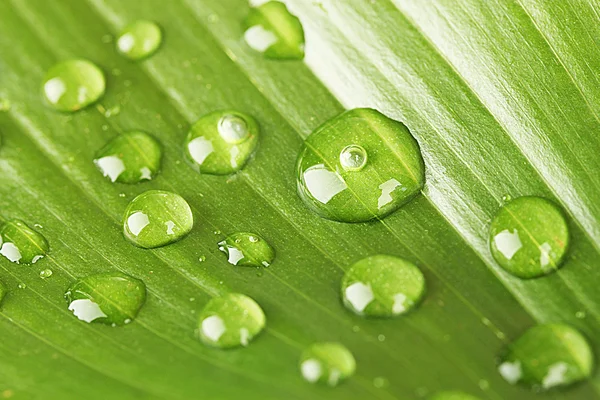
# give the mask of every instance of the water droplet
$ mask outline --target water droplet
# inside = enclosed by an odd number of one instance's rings
[[[425,179],[424,163],[417,143],[404,124],[388,118],[377,111],[370,109],[355,109],[343,113],[324,124],[308,137],[297,161],[298,194],[310,208],[323,217],[344,222],[362,222],[377,218],[382,218],[396,210],[417,195],[423,187]],[[349,164],[358,168],[347,169]]]
[[[75,59],[62,62],[57,64],[50,69],[44,78],[43,91],[46,99],[51,106],[57,110],[68,112],[76,111],[85,107],[95,102],[104,94],[105,88],[105,79],[101,70],[94,64],[86,60],[79,60]]]
[[[0,229],[0,254],[9,260],[16,263],[29,264],[35,263],[45,256],[49,250],[49,245],[44,236],[32,229],[22,221],[17,219],[12,219],[4,224]]]
[[[359,315],[378,317],[390,317],[399,315],[407,312],[417,305],[425,293],[425,279],[418,267],[408,261],[395,257],[384,255],[376,255],[361,260],[351,266],[346,272],[342,280],[341,291],[344,304],[350,310]]]
[[[179,240],[189,233],[193,226],[193,214],[187,202],[179,195],[167,191],[151,190],[139,195],[130,202],[125,212],[123,221],[125,237],[137,246],[145,248],[153,248],[162,246]]]
[[[584,311],[577,311],[575,315],[577,319],[582,319],[586,317],[586,312]]]
[[[339,343],[331,342],[315,343],[303,351],[300,361],[300,368],[302,375],[307,382],[314,383],[318,382],[326,384],[330,386],[336,386],[342,381],[352,376],[355,370],[356,366],[355,360],[352,354],[346,347]]]
[[[151,21],[139,20],[128,24],[121,33],[117,40],[117,48],[120,53],[131,60],[139,60],[148,57],[156,51],[162,42],[162,34],[158,25]]]
[[[41,271],[40,272],[39,274],[40,278],[45,279],[50,277],[53,275],[53,271],[50,269],[45,269]]]
[[[379,389],[384,388],[389,386],[389,381],[384,377],[378,376],[380,377],[375,377],[373,380],[373,386]]]
[[[378,341],[382,342],[385,341],[386,337],[384,336],[386,335],[380,334],[378,336]]]
[[[72,284],[64,295],[68,303],[68,308],[77,318],[86,322],[98,322],[110,325],[125,325],[133,320],[146,300],[146,288],[142,281],[118,272],[107,272],[88,276]]]
[[[236,172],[244,166],[254,151],[258,142],[259,128],[257,123],[252,117],[236,111],[217,111],[204,116],[192,125],[187,136],[185,150],[186,159],[200,173],[219,175],[226,175]]]
[[[504,205],[493,219],[490,229],[490,246],[493,257],[501,267],[512,274],[521,278],[533,278],[545,275],[557,270],[563,261],[569,242],[569,231],[566,219],[560,209],[548,200],[538,197],[520,197]]]
[[[479,398],[462,392],[454,391],[446,391],[442,392],[439,392],[428,398],[428,400],[480,400]]]
[[[135,131],[121,134],[110,141],[97,153],[94,163],[98,168],[110,181],[131,184],[153,179],[159,171],[162,154],[162,150],[158,141],[151,136],[143,132]]]
[[[304,49],[305,41],[303,28],[298,18],[290,13],[285,4],[278,1],[270,1],[251,8],[248,16],[246,20],[246,30],[244,34],[244,38],[247,44],[253,49],[263,54],[265,57],[273,59],[302,59],[304,56]]]
[[[227,255],[229,263],[236,266],[267,267],[273,262],[275,255],[274,249],[262,238],[256,234],[243,232],[232,234],[224,240],[218,243],[219,249]]]
[[[498,368],[499,372],[507,382],[512,384],[520,383],[537,390],[545,390],[555,387],[569,385],[587,378],[591,375],[595,358],[588,343],[579,331],[567,325],[561,324],[549,324],[536,326],[530,329],[509,345],[506,354],[502,357],[502,361]]]
[[[121,109],[119,105],[115,105],[115,106],[109,108],[105,110],[104,115],[105,117],[109,118],[113,116],[117,115],[120,113]]]
[[[201,262],[204,262],[206,259],[206,257],[204,256],[200,256],[198,260]]]
[[[16,286],[20,289],[24,289],[27,288],[27,285],[24,283],[20,283]]]
[[[4,98],[0,99],[0,112],[4,112],[9,111],[11,107],[11,102],[7,99]]]
[[[247,346],[250,341],[264,329],[266,322],[266,318],[262,309],[254,300],[249,297],[242,294],[230,293],[220,297],[212,298],[206,305],[202,311],[199,318],[199,337],[206,345],[222,348],[228,348],[242,346]]]

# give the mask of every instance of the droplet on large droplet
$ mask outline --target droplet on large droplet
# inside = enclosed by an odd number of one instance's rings
[[[224,240],[218,243],[219,249],[227,255],[229,263],[236,266],[267,267],[272,263],[275,257],[275,252],[271,245],[257,234],[241,232],[230,235]]]
[[[193,214],[187,202],[180,196],[171,192],[156,190],[150,190],[139,195],[130,202],[125,212],[123,221],[125,237],[137,246],[145,248],[154,248],[178,241],[191,231],[193,224]]]
[[[43,85],[43,92],[46,100],[52,107],[60,111],[70,112],[79,110],[95,102],[104,94],[105,88],[105,79],[101,70],[94,64],[86,60],[75,59],[62,62],[55,65],[46,74]]]
[[[154,178],[160,169],[162,150],[158,141],[151,136],[143,132],[134,131],[121,134],[110,141],[97,153],[94,163],[98,168],[110,181],[131,184],[146,180],[150,180]]]
[[[120,53],[131,60],[139,60],[148,57],[156,51],[162,42],[162,35],[160,27],[154,22],[143,20],[139,20],[131,23],[124,28],[117,40],[117,48]]]
[[[199,317],[199,336],[202,342],[210,346],[221,348],[229,348],[248,345],[250,341],[264,329],[266,322],[266,318],[262,309],[254,300],[249,297],[242,294],[230,293],[219,297],[213,298],[207,303]]]
[[[0,254],[12,262],[19,264],[31,264],[35,263],[46,255],[49,250],[49,245],[44,236],[31,228],[21,220],[13,219],[5,223],[0,229]]]
[[[69,309],[77,318],[86,322],[98,322],[110,325],[124,325],[129,323],[136,317],[146,298],[146,289],[143,282],[130,276],[117,272],[107,272],[88,276],[72,284],[65,294]]]
[[[204,116],[192,125],[186,139],[185,154],[187,161],[200,173],[219,175],[225,175],[233,173],[241,169],[247,162],[258,144],[259,128],[255,119],[245,114],[235,111],[217,111]]]
[[[589,344],[580,332],[570,326],[562,324],[549,324],[536,326],[530,329],[509,345],[498,370],[505,380],[512,384],[520,383],[536,390],[547,390],[554,387],[566,386],[585,379],[591,375],[594,365],[594,357]]]
[[[504,205],[493,219],[490,229],[490,246],[493,257],[503,269],[520,278],[533,278],[545,275],[555,271],[560,268],[567,250],[569,242],[569,230],[567,222],[561,210],[551,202],[543,198],[526,196],[518,198]]]
[[[424,162],[417,143],[403,123],[391,119],[372,109],[354,109],[345,112],[329,121],[320,127],[307,138],[297,160],[297,179],[299,195],[313,211],[325,218],[346,222],[364,222],[376,218],[382,218],[393,212],[416,196],[424,186],[425,178]]]
[[[304,48],[305,42],[303,29],[299,19],[288,11],[286,5],[278,1],[269,1],[256,7],[252,7],[246,21],[246,30],[244,34],[244,38],[247,44],[253,49],[263,54],[265,57],[273,59],[302,59],[304,56]]]
[[[391,317],[406,313],[418,304],[425,292],[425,279],[418,267],[407,261],[396,257],[384,255],[376,255],[361,260],[352,265],[346,272],[342,280],[341,289],[344,305],[349,309],[359,315],[374,317]]]
[[[332,386],[336,386],[341,382],[354,374],[356,367],[356,363],[352,354],[346,347],[339,343],[331,342],[325,342],[323,343],[315,343],[303,351],[300,360],[300,368],[302,375],[307,382],[314,383],[318,382]]]
[[[428,398],[428,400],[480,400],[479,398],[472,395],[461,392],[455,391],[445,391],[443,392],[439,392]]]

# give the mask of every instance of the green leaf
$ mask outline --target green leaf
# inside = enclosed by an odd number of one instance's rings
[[[600,399],[600,379],[596,369],[589,380],[568,389],[539,395],[504,381],[497,370],[498,358],[510,342],[538,323],[562,323],[577,328],[588,339],[596,356],[600,353],[600,295],[597,268],[600,257],[600,135],[600,60],[598,4],[595,0],[409,0],[285,1],[291,13],[299,18],[307,41],[304,61],[267,60],[242,40],[249,8],[244,0],[94,0],[74,1],[8,0],[0,2],[0,211],[3,221],[18,218],[43,235],[51,246],[47,256],[30,267],[0,259],[0,279],[8,290],[0,307],[0,394],[12,398],[335,399],[403,399],[432,396],[439,391],[459,391],[484,399]],[[426,171],[425,190],[406,205],[381,221],[353,224],[328,221],[309,211],[296,192],[295,163],[305,138],[319,126],[349,108],[370,107],[407,126],[422,150]],[[562,269],[539,279],[522,280],[507,273],[494,261],[489,248],[489,223],[507,197],[542,196],[561,206],[568,220],[571,239]],[[338,294],[344,270],[362,258],[378,254],[398,256],[416,265],[424,273],[428,290],[421,304],[411,313],[392,319],[365,319],[345,309]],[[216,110],[235,110],[254,117],[261,127],[256,155],[233,177],[198,174],[182,159],[188,128],[203,115]],[[62,296],[70,285],[87,275],[118,271],[142,280],[148,289],[146,302],[133,322],[121,327],[85,323],[72,316]],[[135,247],[123,237],[122,217],[129,201],[149,189],[178,193],[189,203],[196,223],[189,235],[175,243],[151,250]],[[266,315],[266,329],[245,348],[226,350],[205,347],[195,335],[199,313],[211,297],[240,292],[256,300]],[[131,185],[109,182],[92,163],[98,150],[121,133],[135,130],[155,136],[164,150],[161,171],[152,181]],[[87,59],[101,68],[106,78],[106,92],[97,104],[70,115],[47,107],[40,89],[49,68],[67,59]],[[315,342],[341,342],[356,358],[356,374],[334,388],[305,383],[298,367],[302,351]],[[272,245],[278,255],[260,277],[252,268],[234,268],[219,251],[217,243],[234,232],[254,232]],[[142,19],[158,23],[164,38],[155,55],[134,63],[118,54],[115,39],[129,23]],[[50,278],[40,279],[39,271],[52,269]]]

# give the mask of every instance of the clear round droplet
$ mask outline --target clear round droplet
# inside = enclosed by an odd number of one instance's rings
[[[123,218],[124,232],[125,237],[135,245],[144,248],[153,248],[163,246],[178,241],[190,232],[193,226],[193,214],[187,202],[180,196],[171,192],[156,190],[151,190],[143,193],[132,200],[127,207]]]
[[[300,370],[303,377],[307,382],[324,384],[334,387],[354,374],[356,367],[356,363],[352,354],[346,347],[339,343],[333,342],[325,342],[323,343],[315,343],[303,351],[300,360]]]
[[[275,252],[272,246],[257,234],[244,232],[241,232],[230,235],[224,240],[218,243],[219,249],[226,254],[229,263],[236,266],[263,267],[268,267],[273,261],[275,257]]]
[[[536,326],[527,331],[508,346],[500,364],[498,370],[502,377],[510,384],[521,384],[538,391],[544,391],[553,388],[568,386],[576,382],[589,378],[594,368],[594,356],[588,342],[579,331],[565,324],[549,324]]]
[[[143,20],[139,20],[131,23],[124,28],[117,40],[117,50],[124,56],[132,60],[139,60],[147,57],[154,53],[159,47],[162,41],[162,35],[160,27],[155,22]]]
[[[50,277],[53,275],[53,271],[50,269],[45,269],[41,271],[40,272],[39,274],[40,278],[45,279]]]
[[[228,175],[240,170],[248,162],[258,143],[259,130],[258,123],[250,116],[239,112],[226,110],[214,112],[206,115],[193,124],[188,133],[186,140],[184,154],[189,164],[200,173],[219,175]]]
[[[105,80],[103,72],[94,64],[86,60],[75,59],[62,62],[55,65],[46,74],[43,85],[43,90],[44,96],[49,105],[58,111],[71,112],[79,110],[97,101],[105,93]]]
[[[244,41],[254,50],[263,54],[266,58],[284,60],[299,60],[304,58],[304,51],[305,41],[303,28],[298,18],[289,12],[285,4],[278,1],[269,1],[251,8],[245,24]]]
[[[425,290],[425,279],[418,267],[407,261],[396,257],[384,255],[377,255],[360,260],[352,265],[346,272],[342,280],[341,291],[344,305],[356,314],[368,317],[391,317],[403,314],[414,308],[424,296]]]
[[[536,278],[553,272],[561,267],[569,244],[569,230],[567,222],[561,210],[553,203],[543,198],[526,196],[517,198],[509,202],[501,208],[493,220],[490,227],[490,247],[493,257],[503,269],[520,278]]]
[[[241,346],[246,346],[263,330],[266,324],[266,318],[262,309],[254,300],[249,297],[242,294],[234,293],[230,293],[219,297],[212,298],[206,305],[199,316],[199,325],[198,330],[200,340],[205,344],[213,347],[224,348],[229,348]]]
[[[162,150],[158,141],[151,136],[143,132],[137,131],[133,131],[119,135],[106,144],[103,148],[98,151],[94,163],[103,175],[113,182],[132,184],[153,179],[158,173],[160,169],[162,154]]]
[[[391,119],[372,109],[353,109],[339,115],[318,128],[307,138],[297,160],[297,179],[298,193],[308,207],[322,217],[343,222],[363,222],[378,218],[383,218],[396,210],[416,196],[422,190],[425,180],[424,162],[417,142],[403,123]],[[364,149],[368,149],[371,155],[367,163],[367,153]]]
[[[0,228],[0,254],[12,262],[19,264],[34,264],[43,258],[49,252],[49,244],[43,235],[29,227],[25,222],[17,219],[12,219],[3,224]]]
[[[88,276],[73,283],[64,295],[68,305],[68,309],[79,319],[88,323],[93,322],[116,326],[128,324],[136,317],[146,298],[146,288],[143,282],[130,276],[117,272],[107,272]]]
[[[344,170],[349,171],[359,171],[366,165],[367,161],[367,153],[365,149],[361,146],[357,145],[350,145],[345,147],[344,147],[340,153],[340,163]]]

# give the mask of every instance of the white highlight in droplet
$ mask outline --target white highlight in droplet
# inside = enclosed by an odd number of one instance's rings
[[[37,255],[33,257],[31,262],[33,263],[31,264],[35,264],[38,261],[44,257],[44,255]]]
[[[44,91],[46,96],[49,101],[53,104],[57,103],[64,94],[67,89],[65,84],[61,78],[56,77],[51,79],[44,84]]]
[[[336,386],[338,384],[341,373],[338,369],[334,368],[332,368],[329,375],[328,381],[328,385],[332,386]]]
[[[173,235],[174,234],[174,230],[173,230],[176,226],[174,222],[172,221],[168,221],[165,223],[167,227],[167,232],[165,232],[169,235]]]
[[[242,251],[234,247],[227,247],[228,257],[228,262],[233,265],[237,265],[237,264],[240,260],[244,258],[244,255]]]
[[[305,380],[311,383],[315,382],[321,377],[322,373],[322,367],[319,361],[315,359],[308,359],[301,363],[301,372]]]
[[[391,194],[395,189],[402,186],[400,182],[393,178],[378,186],[381,191],[381,194],[378,199],[378,208],[380,209],[388,204],[393,201]]]
[[[21,253],[17,246],[13,245],[15,244],[10,242],[6,242],[1,245],[0,254],[1,254],[5,257],[12,262],[19,263],[22,257]]]
[[[98,318],[107,317],[107,316],[100,308],[98,304],[89,299],[78,299],[73,301],[69,304],[68,309],[79,319],[89,323],[93,321]]]
[[[568,365],[563,362],[558,362],[553,364],[549,367],[546,375],[543,379],[542,386],[546,389],[566,383],[566,377],[565,375],[568,370]]]
[[[324,164],[319,164],[311,167],[306,170],[303,175],[304,182],[307,189],[314,198],[323,204],[327,204],[333,197],[347,188],[346,183],[334,172],[327,170]]]
[[[406,295],[402,293],[399,293],[394,296],[394,302],[392,308],[392,312],[395,314],[400,314],[406,311],[407,308],[405,304],[406,300],[408,299]]]
[[[244,38],[247,44],[253,49],[259,52],[263,53],[270,47],[278,41],[277,37],[274,33],[270,31],[265,29],[262,25],[255,25],[246,30],[244,34]]]
[[[94,162],[101,171],[105,177],[109,177],[109,178],[113,183],[117,180],[121,173],[125,171],[125,166],[122,160],[118,157],[113,155],[114,156],[109,156],[103,157],[99,159],[94,160]]]
[[[152,178],[152,171],[147,167],[142,167],[140,170],[140,175],[141,173],[140,179],[151,180]]]
[[[127,33],[118,38],[117,45],[121,52],[126,53],[130,51],[133,47],[135,44],[135,40],[134,36],[130,33]]]
[[[361,282],[356,282],[346,288],[345,293],[346,300],[351,304],[356,311],[362,312],[374,298],[374,295],[370,286],[365,284]]]
[[[241,328],[240,331],[240,342],[243,346],[247,346],[249,342],[250,336],[250,334],[247,328]]]
[[[127,221],[128,229],[134,236],[138,236],[143,229],[149,224],[149,219],[147,215],[140,211],[139,211],[128,217]]]
[[[552,250],[552,246],[548,243],[546,242],[539,246],[540,254],[540,264],[542,268],[543,268],[547,267],[550,263],[551,259],[550,257],[550,253]]]
[[[236,146],[235,146],[230,149],[230,163],[233,168],[237,168],[238,167],[237,156],[239,155],[240,151],[238,147]]]
[[[225,333],[226,329],[224,322],[219,316],[213,315],[203,320],[201,325],[202,333],[210,340],[214,342],[218,341],[221,336]]]
[[[188,149],[189,153],[193,159],[197,164],[201,165],[212,152],[213,154],[214,148],[211,141],[203,137],[197,137],[188,143]]]
[[[522,375],[521,363],[518,360],[513,363],[507,361],[501,364],[498,368],[500,374],[509,384],[514,384],[520,380]]]
[[[519,237],[518,232],[515,228],[512,233],[507,229],[501,232],[494,237],[494,242],[497,249],[503,254],[506,259],[511,260],[515,253],[522,248],[522,243]]]

